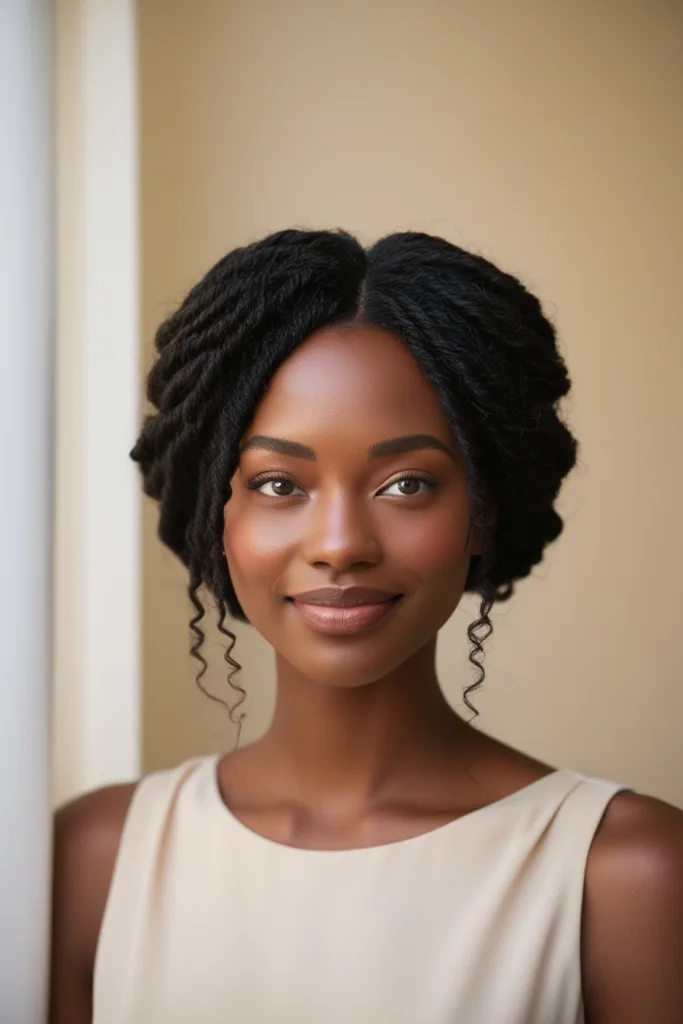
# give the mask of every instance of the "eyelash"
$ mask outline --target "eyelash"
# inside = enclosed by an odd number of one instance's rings
[[[426,486],[428,492],[436,489],[437,483],[421,474],[416,472],[406,472],[383,487],[379,494],[391,487],[405,480],[416,480]],[[273,473],[255,477],[247,483],[247,490],[258,491],[264,484],[275,481],[285,481],[291,483],[296,486],[291,478],[281,473]],[[286,495],[282,496],[266,495],[266,497],[295,497],[298,495]],[[419,495],[404,495],[404,497],[416,497]]]

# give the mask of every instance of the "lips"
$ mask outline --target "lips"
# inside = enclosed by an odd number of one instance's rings
[[[379,604],[400,596],[395,592],[389,592],[384,590],[358,587],[328,587],[309,591],[292,596],[292,600],[305,604],[338,607],[352,607],[373,604]]]
[[[309,591],[290,597],[290,601],[293,607],[309,626],[317,631],[335,635],[356,633],[370,629],[386,619],[393,612],[403,595],[382,590],[356,587],[346,588],[332,587]]]

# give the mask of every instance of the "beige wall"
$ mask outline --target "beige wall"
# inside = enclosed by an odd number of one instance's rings
[[[541,296],[557,321],[575,385],[568,416],[582,443],[582,463],[561,495],[567,532],[511,603],[498,611],[487,688],[477,699],[480,727],[552,763],[606,774],[683,806],[683,721],[681,465],[683,355],[680,322],[683,152],[681,122],[683,7],[664,0],[480,0],[346,1],[140,0],[144,336],[223,251],[283,226],[344,226],[367,240],[400,228],[423,229],[476,249],[521,277]],[[229,744],[233,734],[224,714],[196,693],[188,656],[184,573],[154,540],[154,515],[148,507],[144,548],[144,762],[147,770]],[[272,701],[272,658],[258,636],[241,629],[237,649],[249,695],[249,736],[265,727]],[[467,680],[464,633],[472,605],[468,599],[443,631],[439,657],[444,686],[455,704]]]

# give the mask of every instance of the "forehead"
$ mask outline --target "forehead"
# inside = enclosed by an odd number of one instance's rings
[[[357,433],[370,442],[391,436],[430,432],[445,440],[451,440],[451,433],[436,391],[405,343],[389,332],[374,326],[354,324],[321,329],[311,336],[283,363],[271,381],[265,396],[259,405],[248,433],[273,433],[290,438],[340,432]]]

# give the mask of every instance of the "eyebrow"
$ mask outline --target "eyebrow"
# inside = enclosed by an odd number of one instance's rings
[[[434,436],[426,434],[418,434],[414,435],[408,435],[380,442],[372,446],[368,453],[371,458],[377,458],[406,453],[427,449],[435,449],[443,452],[448,455],[451,459],[456,460],[456,455],[446,444]]]
[[[369,458],[379,458],[402,454],[425,449],[433,449],[441,451],[448,455],[452,460],[456,461],[456,455],[446,444],[434,436],[426,434],[416,434],[389,439],[372,445],[368,450]],[[275,452],[286,456],[314,461],[318,458],[314,449],[299,443],[275,437],[263,435],[254,435],[240,449],[240,454],[250,449],[260,448]]]

